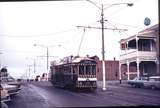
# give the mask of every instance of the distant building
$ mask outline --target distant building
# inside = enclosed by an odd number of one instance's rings
[[[125,79],[129,80],[132,79],[137,76],[137,77],[142,76],[147,76],[160,75],[159,68],[159,62],[160,58],[159,53],[159,25],[157,24],[149,28],[139,32],[138,34],[125,39],[120,40],[121,54],[120,53],[119,70],[119,78],[121,79]]]

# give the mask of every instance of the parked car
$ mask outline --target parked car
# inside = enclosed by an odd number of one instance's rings
[[[21,83],[16,80],[12,77],[10,76],[6,76],[8,77],[1,77],[0,80],[2,83],[5,83],[9,85],[14,85],[18,86],[19,89],[21,87]]]
[[[147,77],[136,77],[132,80],[128,80],[127,83],[133,87],[140,87],[138,88],[143,87],[144,87],[144,82],[148,81],[149,78]]]
[[[0,104],[1,107],[0,108],[8,108],[8,105],[4,102],[1,101],[1,106]]]
[[[5,90],[0,84],[0,98],[1,102],[3,102],[10,101],[10,97],[7,90]]]
[[[160,89],[160,76],[152,76],[148,78],[150,79],[149,80],[145,82],[144,81],[144,86],[148,88],[155,89]]]
[[[9,95],[13,95],[19,93],[20,87],[19,89],[18,85],[10,85],[5,83],[1,83],[1,87],[6,90],[7,90]]]

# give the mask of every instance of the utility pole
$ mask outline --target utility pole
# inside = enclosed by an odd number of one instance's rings
[[[48,61],[49,57],[48,46],[46,47],[47,49],[47,73],[48,71],[48,63],[49,59]]]
[[[103,10],[104,12],[103,7],[103,3],[102,5],[101,18],[101,22],[100,20],[102,27],[102,68],[103,72],[102,70],[103,74],[103,90],[106,90],[106,86],[105,81],[106,80],[105,75],[106,77],[105,72],[106,74],[105,69],[105,56],[104,43],[104,15]]]
[[[48,49],[47,50],[47,55],[45,56],[36,56],[39,57],[43,57],[41,58],[46,57],[47,59],[47,72],[49,69],[49,64],[48,61],[49,63],[49,59],[50,57],[54,57],[54,58],[59,56],[49,56]]]
[[[27,65],[29,66],[29,74],[28,79],[29,77],[28,81],[30,82],[30,74],[31,68],[30,67],[33,65]]]
[[[34,58],[34,73],[36,73],[36,60]]]
[[[47,73],[49,69],[48,60],[49,62],[49,53],[48,49],[49,47],[53,47],[57,46],[60,47],[62,45],[57,45],[47,46],[39,44],[34,44],[34,46],[38,46],[41,47],[46,48],[46,55],[47,61],[46,59],[47,64],[46,62],[47,66]]]

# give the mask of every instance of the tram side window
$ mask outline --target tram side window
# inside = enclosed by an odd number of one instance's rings
[[[73,75],[75,73],[75,69],[73,67]]]
[[[96,75],[96,66],[92,66],[92,75]]]
[[[80,75],[84,75],[84,66],[79,66],[79,73]]]
[[[75,65],[73,68],[73,74],[77,73],[77,67]]]
[[[65,68],[64,66],[64,73],[70,73],[70,68],[66,66]]]
[[[71,68],[70,66],[68,70],[71,75]]]

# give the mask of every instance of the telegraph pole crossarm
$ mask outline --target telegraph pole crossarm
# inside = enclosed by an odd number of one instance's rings
[[[102,27],[98,27],[88,26],[75,26],[78,28],[82,28],[95,29],[102,29]],[[110,28],[104,27],[103,29],[111,30],[116,31],[128,31],[128,29],[124,29],[114,28]]]
[[[50,57],[55,57],[55,58],[59,56],[47,56]],[[48,57],[46,56],[36,56],[39,57]]]

